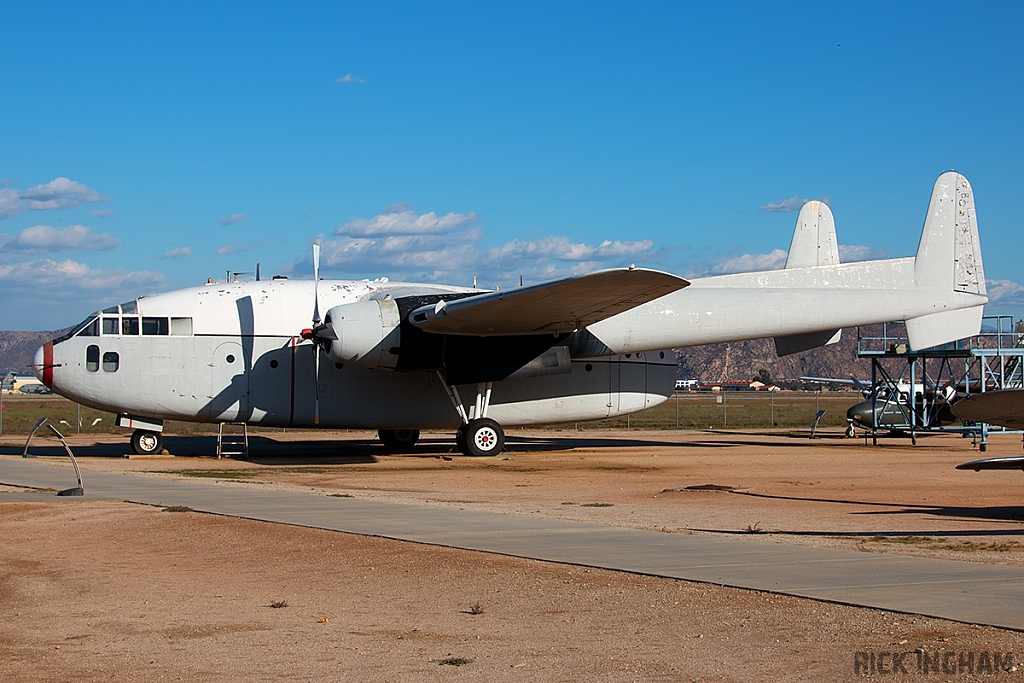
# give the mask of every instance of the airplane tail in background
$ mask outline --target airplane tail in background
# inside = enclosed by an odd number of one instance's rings
[[[785,269],[831,265],[840,264],[834,217],[828,205],[818,200],[805,202],[798,216],[785,267]],[[779,337],[774,338],[777,356],[784,356],[839,342],[841,337],[841,329],[828,331]]]
[[[973,191],[967,179],[958,173],[950,171],[941,175],[935,183],[915,261],[915,279],[918,290],[934,290],[957,297],[957,293],[983,296],[987,294],[981,254]],[[958,307],[954,310],[938,310],[934,313],[905,320],[910,346],[915,349],[925,348],[956,339],[978,334],[984,305]]]
[[[828,205],[818,200],[805,202],[799,214],[785,267],[789,268],[834,265],[840,263],[833,215]]]

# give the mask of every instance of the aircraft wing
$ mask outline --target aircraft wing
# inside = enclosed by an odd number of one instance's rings
[[[813,381],[818,382],[839,384],[851,386],[855,386],[862,391],[866,391],[870,389],[871,382],[864,382],[853,377],[849,379],[817,377],[811,376],[802,376],[799,378],[803,381]]]
[[[572,332],[688,286],[687,280],[665,272],[630,267],[606,270],[447,302],[443,301],[415,309],[409,317],[412,324],[428,332],[453,335],[500,336]]]
[[[1001,426],[1016,430],[1024,429],[1024,389],[1008,389],[976,394],[955,403],[950,407],[955,416],[967,421],[976,422],[982,422]]]

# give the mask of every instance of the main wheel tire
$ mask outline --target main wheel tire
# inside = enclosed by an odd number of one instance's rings
[[[455,437],[456,446],[458,450],[465,455],[472,455],[467,451],[466,438],[466,424],[461,424],[456,432]]]
[[[378,435],[382,443],[389,448],[409,448],[415,445],[419,438],[420,434],[419,430],[412,429],[386,430],[382,429],[378,431]]]
[[[162,448],[162,434],[158,432],[154,432],[146,430],[135,430],[131,437],[131,445],[134,452],[139,455],[152,455],[160,452]]]
[[[495,421],[488,418],[473,419],[466,425],[462,429],[464,435],[462,452],[469,456],[493,456],[502,452],[504,445],[505,437],[502,427]]]

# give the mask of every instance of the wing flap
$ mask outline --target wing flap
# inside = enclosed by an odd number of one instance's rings
[[[605,270],[524,287],[420,307],[409,314],[412,324],[427,332],[452,335],[497,336],[568,333],[661,297],[688,286],[689,282],[673,274],[647,269],[624,268]]]

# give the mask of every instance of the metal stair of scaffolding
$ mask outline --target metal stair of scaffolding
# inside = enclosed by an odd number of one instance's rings
[[[248,442],[247,425],[243,422],[219,422],[217,445],[217,458],[240,456],[241,459],[248,459]],[[225,431],[225,426],[234,428],[241,427],[241,431],[233,430]]]

